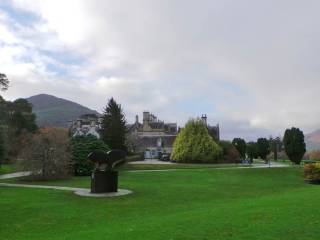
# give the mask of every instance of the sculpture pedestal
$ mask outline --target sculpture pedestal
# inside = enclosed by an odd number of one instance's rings
[[[118,188],[118,172],[116,171],[104,171],[96,170],[92,173],[91,180],[91,193],[100,193],[117,192]]]

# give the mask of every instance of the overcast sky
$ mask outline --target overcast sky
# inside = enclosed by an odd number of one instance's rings
[[[296,126],[302,128],[306,133],[319,128],[320,111],[318,94],[320,87],[320,1],[316,0],[178,0],[51,0],[20,0],[12,1],[0,0],[0,72],[6,73],[11,81],[9,90],[2,95],[10,100],[42,93],[46,93],[71,100],[97,110],[101,111],[110,97],[114,97],[124,108],[128,122],[134,122],[134,114],[142,115],[142,111],[149,110],[161,119],[182,125],[190,118],[206,113],[211,124],[220,123],[222,138],[243,137],[247,139],[254,139],[259,136],[282,135],[286,127]]]

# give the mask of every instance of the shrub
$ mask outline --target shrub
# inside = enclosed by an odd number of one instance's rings
[[[181,130],[176,139],[173,145],[173,149],[171,157],[171,160],[176,162],[199,163],[216,163],[222,155],[222,150],[213,139],[209,134],[206,127],[201,120],[190,120],[186,125],[184,129]]]
[[[310,181],[320,181],[320,162],[316,162],[318,163],[309,163],[304,165],[304,179]]]
[[[59,179],[68,177],[70,170],[70,159],[69,148],[68,131],[64,129],[60,128],[47,128],[43,129],[40,129],[37,134],[29,135],[25,137],[24,146],[19,157],[18,164],[25,170],[31,171],[31,175],[29,178],[33,180],[40,180]]]
[[[230,141],[223,141],[223,140],[219,142],[219,144],[222,149],[223,155],[222,162],[225,163],[240,163],[240,155],[238,151],[232,144]]]
[[[92,135],[88,135],[86,136],[78,136],[71,138],[71,156],[74,173],[76,175],[90,175],[94,167],[94,164],[90,161],[87,158],[88,155],[95,150],[102,150],[107,151],[111,149],[103,142],[103,141]]]

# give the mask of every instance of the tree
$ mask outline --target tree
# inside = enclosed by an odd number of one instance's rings
[[[266,138],[260,138],[257,140],[257,144],[258,156],[262,159],[266,161],[267,159],[267,155],[270,153],[269,142]]]
[[[3,91],[7,90],[9,86],[9,81],[6,75],[2,73],[0,73],[0,90]]]
[[[215,142],[211,136],[210,136],[206,127],[201,120],[190,120],[185,126],[179,133],[174,142],[171,156],[171,160],[177,162],[202,163],[214,163],[218,161],[222,154],[222,150],[219,145]]]
[[[245,159],[246,155],[246,143],[244,139],[240,138],[234,138],[232,142],[232,143],[238,151],[240,155],[241,158],[244,159]]]
[[[222,140],[219,143],[220,147],[222,148],[223,154],[223,162],[226,163],[240,163],[240,155],[238,151],[232,144],[230,141],[226,141]]]
[[[258,158],[258,154],[257,143],[253,142],[248,142],[246,147],[246,151],[247,155],[251,162],[252,163],[254,158]]]
[[[5,126],[0,124],[0,169],[1,167],[1,166],[5,159],[7,155],[8,147],[7,148],[6,133],[6,128]]]
[[[103,117],[101,133],[102,140],[112,149],[117,149],[126,151],[125,141],[126,131],[126,122],[124,114],[120,104],[117,104],[115,100],[112,97],[108,102],[108,103],[104,110]]]
[[[28,132],[34,133],[37,129],[36,120],[36,116],[32,111],[32,104],[27,101],[28,100],[22,99],[18,99],[13,102],[8,102],[9,121],[10,129],[15,133],[13,134],[18,135],[23,131],[21,130],[25,130]]]
[[[306,151],[306,145],[304,139],[304,133],[298,128],[293,127],[290,129],[286,129],[283,140],[285,151],[291,161],[295,164],[300,164],[301,161]]]
[[[71,154],[72,164],[75,176],[76,175],[90,175],[94,167],[93,163],[92,162],[88,160],[88,155],[92,152],[96,150],[100,150],[107,151],[111,149],[103,142],[103,141],[92,135],[88,135],[86,136],[80,136],[72,137],[70,142],[71,148]]]
[[[273,154],[273,157],[276,162],[278,159],[278,143],[277,139],[272,138],[272,135],[269,139],[269,144],[270,150]]]
[[[60,128],[45,128],[47,129],[42,129],[36,134],[30,134],[20,155],[18,163],[25,170],[31,171],[31,178],[35,180],[41,180],[56,179],[65,178],[69,175],[70,171],[70,160],[69,147],[68,130]]]

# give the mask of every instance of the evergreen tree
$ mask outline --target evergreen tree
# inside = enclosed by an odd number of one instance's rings
[[[258,154],[257,143],[253,142],[248,142],[246,148],[247,155],[251,162],[253,162],[253,159],[258,157]]]
[[[246,143],[244,139],[240,138],[234,138],[232,142],[232,143],[238,151],[240,155],[241,158],[244,159],[245,159],[246,155]]]
[[[1,167],[1,166],[4,161],[7,154],[7,149],[8,151],[7,147],[6,138],[6,133],[5,129],[6,130],[4,125],[0,125],[0,169]]]
[[[269,141],[265,138],[259,138],[257,141],[257,148],[259,157],[262,157],[260,158],[266,161],[267,160],[267,156],[270,152]]]
[[[223,153],[221,148],[213,139],[209,134],[207,129],[201,120],[190,120],[186,125],[179,133],[175,140],[173,146],[173,150],[171,156],[171,160],[177,162],[200,163],[216,163],[221,158]]]
[[[298,128],[291,127],[293,128],[289,129],[286,129],[283,140],[285,151],[291,161],[296,164],[300,164],[301,161],[306,151],[306,145],[304,139],[304,135],[302,131]]]
[[[4,91],[8,89],[9,85],[9,81],[6,75],[2,73],[0,73],[0,90]]]
[[[115,100],[112,97],[108,102],[108,103],[104,110],[103,117],[101,133],[102,140],[112,149],[117,149],[126,151],[125,141],[126,133],[126,122],[124,114],[120,104],[117,104]]]
[[[72,163],[75,175],[90,175],[94,167],[94,164],[90,161],[88,159],[88,155],[92,152],[96,150],[100,150],[107,151],[111,150],[109,148],[103,141],[92,135],[89,135],[85,136],[80,136],[72,137],[70,142],[71,150],[71,155]]]

